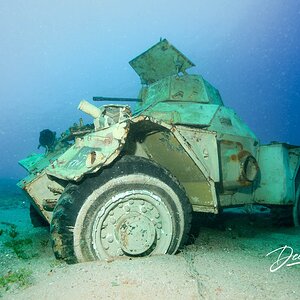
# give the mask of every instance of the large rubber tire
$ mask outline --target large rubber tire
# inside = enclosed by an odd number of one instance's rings
[[[125,255],[130,256],[142,256],[158,254],[174,254],[187,240],[191,224],[192,212],[191,205],[183,189],[178,182],[169,172],[152,161],[144,158],[132,156],[125,156],[110,167],[103,170],[98,176],[89,178],[79,185],[70,184],[66,188],[54,210],[51,225],[51,232],[53,249],[56,257],[65,260],[70,263],[90,261]]]
[[[293,211],[293,216],[294,224],[296,227],[300,227],[300,183],[296,191],[296,197],[294,206]]]

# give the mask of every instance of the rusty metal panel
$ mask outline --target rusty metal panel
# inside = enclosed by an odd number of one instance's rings
[[[220,106],[214,117],[211,121],[209,128],[211,130],[218,132],[219,135],[224,134],[228,134],[234,136],[247,137],[252,138],[252,139],[257,141],[257,139],[255,135],[249,128],[237,115],[233,110],[227,107],[221,106]]]
[[[183,72],[194,65],[190,60],[174,47],[165,39],[164,39],[146,51],[129,62],[132,67],[137,73],[140,76],[142,84],[150,84],[161,79],[165,77]]]
[[[58,194],[54,191],[59,187],[50,187],[51,181],[46,174],[69,181],[79,181],[86,174],[93,173],[108,165],[121,154],[141,155],[156,161],[176,176],[185,189],[195,211],[213,212],[217,213],[219,206],[241,205],[255,201],[262,204],[292,204],[295,200],[295,178],[299,179],[300,147],[284,144],[274,144],[259,147],[259,142],[255,135],[233,110],[224,106],[219,91],[198,75],[188,75],[185,70],[195,65],[165,39],[131,61],[131,65],[139,75],[143,84],[139,97],[140,101],[132,118],[130,108],[126,106],[111,105],[98,108],[85,101],[80,102],[79,108],[94,118],[94,126],[76,126],[66,135],[59,138],[59,146],[44,155],[34,155],[19,162],[31,173],[18,184],[29,193],[37,207],[43,212],[44,204],[55,203]]]
[[[142,141],[137,143],[135,155],[139,155],[149,157],[170,171],[179,181],[183,185],[192,204],[194,209],[197,211],[203,211],[217,213],[218,209],[216,193],[214,181],[203,174],[203,167],[197,157],[188,144],[179,132],[176,127],[172,127],[166,123],[160,122],[158,123],[169,130],[158,129],[154,119],[141,116],[131,120],[137,124],[135,130],[138,131],[143,132],[146,127],[148,127],[147,133],[143,139],[140,135]],[[151,127],[147,122],[152,123],[153,129],[151,133]],[[148,124],[147,126],[143,124]]]
[[[159,120],[161,120],[169,124],[182,124],[193,125],[201,127],[208,127],[214,115],[218,109],[219,105],[204,105],[200,103],[175,103],[171,102],[165,103],[166,102],[161,102],[151,109],[147,111],[143,112],[143,115],[151,116]]]
[[[81,138],[77,138],[74,145],[70,148],[46,169],[47,174],[66,180],[72,180],[79,181],[85,173],[93,173],[99,170],[101,167],[110,163],[118,156],[124,144],[129,128],[129,119],[126,122],[118,123],[104,129],[86,135]]]
[[[190,158],[182,146],[173,135],[172,133],[167,131],[161,132],[148,133],[141,145],[144,149],[148,156],[162,165],[172,170],[172,172],[176,177],[182,181],[190,182],[201,181],[206,181],[205,177],[196,165]]]
[[[43,169],[43,163],[40,167],[42,161],[44,160],[45,156],[44,154],[40,154],[32,153],[32,154],[21,160],[18,161],[19,165],[20,165],[26,169],[27,171],[31,173]],[[49,163],[47,160],[46,165],[46,167]]]
[[[223,105],[223,102],[221,97],[219,91],[201,76],[200,76],[202,80],[203,84],[203,85],[205,88],[206,97],[208,98],[208,102],[211,104]]]
[[[182,126],[176,126],[176,128],[180,134],[186,142],[197,158],[201,163],[203,169],[202,170],[206,177],[206,178],[210,178],[215,182],[220,182],[219,169],[219,163],[217,142],[216,137],[216,133],[204,130]]]
[[[213,200],[210,186],[205,177],[201,171],[190,157],[182,146],[174,136],[169,132],[156,132],[147,136],[141,145],[149,157],[170,171],[179,181],[183,185],[190,200],[193,205],[198,205],[205,206],[207,210],[210,206],[210,211],[214,210],[214,202]]]
[[[170,94],[170,81],[171,81],[170,77],[167,77],[146,87],[143,87],[140,93],[140,96],[142,100],[141,102],[137,103],[134,114],[138,114],[140,111],[153,106],[159,102],[159,101],[163,101],[168,99]]]
[[[19,161],[18,163],[23,167],[30,173],[31,173],[35,174],[40,172],[46,168],[50,163],[50,162],[55,160],[56,159],[65,152],[68,147],[67,145],[62,144],[58,144],[56,147],[54,152],[48,151],[44,154],[39,154],[33,153],[27,157]]]
[[[206,181],[182,182],[182,184],[186,191],[192,205],[196,208],[198,207],[197,211],[207,211],[215,213],[217,210],[214,200],[211,186],[208,181],[204,180]],[[206,209],[201,210],[200,207],[204,208]]]
[[[259,171],[259,166],[256,159],[257,153],[256,149],[253,144],[252,140],[247,138],[239,138],[239,141],[235,141],[224,139],[219,142],[219,149],[221,165],[222,183],[224,190],[231,190],[238,189],[244,187],[252,186],[255,180],[257,179]]]
[[[40,212],[41,212],[48,222],[50,222],[52,217],[52,212],[46,210],[45,207],[50,203],[55,204],[63,191],[64,187],[58,183],[52,180],[50,180],[45,172],[43,172],[38,175],[29,183],[28,183],[24,189],[30,196],[34,204]]]
[[[146,87],[143,87],[140,94],[141,100],[136,107],[135,114],[138,114],[142,110],[147,110],[151,109],[157,111],[157,105],[163,102],[167,109],[168,105],[172,104],[181,105],[187,105],[187,103],[200,103],[205,104],[224,105],[218,90],[211,85],[199,75],[184,75],[182,76],[172,76],[165,78]],[[180,113],[184,116],[190,112],[190,108],[187,106],[185,110]]]
[[[221,207],[229,207],[242,205],[249,204],[253,204],[254,202],[254,198],[253,191],[252,187],[247,187],[239,190],[237,190],[231,193],[221,194],[219,194],[219,202]]]
[[[210,102],[206,91],[202,77],[197,75],[186,75],[184,76],[177,76],[171,77],[169,95],[168,99],[172,101],[186,101],[195,102],[208,103]]]

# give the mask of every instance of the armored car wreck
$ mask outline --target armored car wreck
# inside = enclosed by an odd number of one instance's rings
[[[192,211],[218,214],[224,208],[249,204],[259,204],[271,207],[286,208],[296,226],[300,225],[300,148],[283,143],[261,144],[256,136],[231,108],[225,107],[218,91],[201,76],[186,73],[194,64],[166,40],[162,40],[129,63],[140,77],[142,85],[134,112],[129,106],[114,104],[97,107],[86,101],[80,101],[79,109],[93,118],[93,124],[73,126],[48,146],[45,141],[46,154],[33,154],[19,162],[30,174],[18,183],[31,198],[31,214],[37,213],[50,225],[51,237],[55,256],[70,263],[95,260],[118,256],[141,256],[157,254],[174,254],[186,242],[190,228]],[[94,100],[108,100],[97,96]]]

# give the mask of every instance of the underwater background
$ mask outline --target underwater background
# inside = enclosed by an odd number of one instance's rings
[[[29,202],[15,183],[27,174],[17,162],[33,152],[44,153],[44,148],[38,149],[40,131],[48,128],[57,132],[57,137],[81,118],[88,124],[93,120],[76,108],[82,98],[96,105],[103,104],[92,100],[93,96],[136,98],[141,87],[139,78],[128,62],[164,37],[196,65],[188,73],[200,74],[220,91],[224,104],[234,109],[263,143],[278,141],[300,146],[300,0],[133,0],[129,1],[97,0],[26,0],[0,0],[0,252],[0,298],[11,299],[118,299],[123,298],[134,299],[300,299],[299,266],[284,268],[274,274],[269,271],[275,257],[265,257],[268,252],[287,244],[300,254],[300,228],[288,227],[274,227],[269,209],[252,206],[229,210],[214,218],[195,213],[189,244],[177,255],[143,258],[130,261],[104,261],[68,266],[54,258],[48,227],[33,227],[29,212]]]
[[[0,99],[1,107],[0,130],[0,178],[18,179],[27,174],[16,162],[32,152],[44,151],[37,150],[39,132],[47,127],[59,135],[82,116],[87,123],[93,121],[76,109],[80,100],[85,99],[92,102],[92,96],[136,97],[140,88],[140,79],[127,62],[165,37],[196,65],[188,73],[199,73],[220,91],[224,104],[233,108],[257,135],[262,142],[279,141],[300,145],[299,122],[300,101],[300,2],[295,0],[250,0],[234,1],[228,0],[202,1],[137,1],[21,1],[15,0],[0,2]]]

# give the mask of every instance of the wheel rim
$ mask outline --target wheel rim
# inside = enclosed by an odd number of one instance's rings
[[[93,249],[96,255],[99,259],[107,257],[120,256],[126,255],[133,256],[142,256],[152,254],[162,254],[167,253],[169,247],[172,239],[173,231],[172,218],[167,207],[160,197],[146,190],[132,190],[117,194],[108,201],[97,214],[93,223],[92,238]]]

